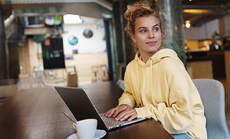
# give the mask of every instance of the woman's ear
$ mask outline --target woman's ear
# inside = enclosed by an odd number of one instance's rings
[[[136,43],[135,35],[131,34],[130,36],[134,43]]]

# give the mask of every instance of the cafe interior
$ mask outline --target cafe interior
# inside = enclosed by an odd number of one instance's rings
[[[99,112],[104,112],[117,105],[117,101],[124,89],[124,76],[127,64],[134,59],[135,53],[132,40],[125,32],[126,21],[124,17],[124,13],[128,5],[138,0],[1,0],[0,7],[0,109],[0,139],[27,138],[70,138],[70,135],[76,133],[71,122],[63,113],[76,120],[75,116],[67,107],[54,88],[54,86],[69,87],[75,88],[79,87],[85,90]],[[207,128],[208,138],[229,138],[230,120],[230,62],[230,9],[230,0],[149,0],[152,5],[152,8],[159,12],[162,20],[162,26],[165,30],[167,35],[167,41],[164,47],[173,49],[183,63],[189,75],[194,82],[199,92],[206,92],[201,96],[205,109],[205,115],[207,119]],[[137,124],[109,131],[102,138],[174,138],[166,131],[155,121],[146,121]],[[159,133],[152,135],[147,131]],[[104,99],[98,98],[105,95]],[[108,94],[103,92],[115,92]],[[212,115],[210,120],[208,114]],[[115,97],[117,100],[110,100]],[[144,133],[139,133],[142,129]],[[218,106],[213,108],[213,105]],[[208,98],[209,100],[202,99]]]

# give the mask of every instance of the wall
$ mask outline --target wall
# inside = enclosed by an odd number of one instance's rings
[[[67,72],[74,71],[74,67],[76,69],[78,76],[78,82],[90,82],[92,77],[92,66],[96,66],[105,65],[107,66],[107,60],[106,43],[104,39],[104,34],[103,20],[98,20],[91,18],[83,18],[85,23],[79,24],[64,24],[63,27],[65,33],[62,34],[63,38],[63,42],[64,52],[65,56],[69,56],[73,59],[66,59],[65,62],[66,67],[66,71],[61,69],[51,70],[54,75],[58,79],[67,79]],[[34,43],[31,39],[26,39],[26,43],[22,46],[19,47],[20,55],[20,66],[22,66],[21,74],[26,74],[26,76],[32,75],[34,67],[43,66],[41,44]],[[78,38],[78,43],[73,46],[69,44],[68,39],[72,34]],[[91,29],[93,32],[93,36],[90,38],[85,38],[83,35],[83,31],[86,29]],[[73,54],[72,51],[78,48],[78,54]],[[52,81],[52,77],[50,77],[49,80]]]
[[[216,19],[214,20],[209,22],[205,24],[200,27],[194,27],[186,28],[184,29],[185,37],[186,40],[196,40],[211,39],[214,32],[217,31],[219,34],[219,28],[218,19]]]
[[[213,20],[205,24],[200,27],[194,27],[186,28],[184,29],[185,39],[188,40],[198,40],[211,39],[214,32],[215,31],[217,31],[217,33],[221,33],[219,32],[223,30],[219,30],[220,28],[223,29],[224,29],[225,33],[224,34],[225,36],[229,36],[230,34],[230,25],[229,27],[230,19],[230,15],[227,15],[222,18],[224,19],[219,19],[224,21],[219,22],[225,25],[220,25],[220,27],[219,27],[219,23],[218,19]]]
[[[63,24],[64,32],[66,32],[62,35],[63,39],[64,52],[65,56],[71,56],[74,58],[71,60],[65,60],[66,68],[67,68],[67,72],[71,72],[71,67],[75,67],[76,70],[78,75],[78,81],[81,82],[90,82],[92,79],[92,66],[96,66],[105,65],[107,66],[107,60],[106,43],[104,39],[105,32],[104,29],[103,24],[103,20],[99,21],[95,19],[83,17],[84,21],[84,23],[80,24]],[[78,39],[78,43],[74,46],[69,44],[68,39],[72,35],[76,36]],[[88,29],[92,30],[93,34],[92,38],[87,38],[83,36],[83,30]],[[76,49],[78,50],[78,54],[73,54],[72,51],[74,50]]]
[[[224,17],[225,27],[225,32],[226,30],[225,35],[228,36],[230,35],[230,24],[229,26],[230,20],[230,15],[228,15]]]
[[[104,28],[96,28],[95,24],[73,24],[67,25],[65,23],[63,27],[65,32],[62,36],[63,36],[64,53],[67,54],[72,54],[72,50],[77,49],[78,49],[78,53],[88,53],[101,52],[106,51],[106,43],[104,39],[103,41],[104,35]],[[73,46],[69,44],[68,39],[72,34],[78,38],[78,44],[77,44]],[[90,29],[93,31],[93,35],[92,38],[85,38],[83,35],[83,31],[86,29]]]
[[[24,44],[21,46],[19,46],[19,61],[21,68],[20,74],[25,74],[29,75],[33,73],[33,68],[39,66],[39,63],[36,52],[36,47],[34,46],[34,42],[30,39],[26,39],[25,44]]]

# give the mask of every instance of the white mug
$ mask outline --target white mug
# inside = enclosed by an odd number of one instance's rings
[[[92,139],[95,135],[97,127],[97,120],[95,119],[84,119],[86,120],[82,120],[75,122],[77,123],[73,123],[73,126],[75,130],[76,130],[78,135],[80,138],[81,139]]]

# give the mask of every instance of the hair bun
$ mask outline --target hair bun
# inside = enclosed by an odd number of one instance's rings
[[[127,19],[131,18],[133,11],[135,10],[132,6],[128,5],[127,8],[127,9],[124,15],[126,19],[127,17]]]
[[[124,14],[125,18],[127,18],[129,20],[132,16],[133,13],[137,11],[145,9],[146,10],[153,10],[151,9],[151,5],[148,1],[144,1],[142,2],[136,2],[132,5],[127,5],[127,9],[125,13]]]

